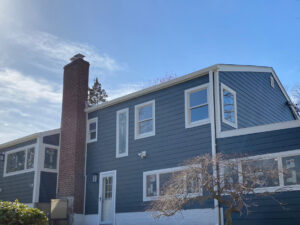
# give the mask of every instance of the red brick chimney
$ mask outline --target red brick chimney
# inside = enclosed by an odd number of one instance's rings
[[[86,134],[86,115],[84,111],[87,98],[89,74],[89,63],[83,59],[84,55],[78,54],[71,58],[71,62],[64,67],[63,94],[61,126],[61,138],[60,155],[57,198],[67,198],[69,202],[69,212],[72,214],[83,214],[84,194],[84,182],[85,184],[84,175],[85,154]]]

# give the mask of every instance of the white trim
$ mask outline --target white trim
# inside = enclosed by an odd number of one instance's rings
[[[47,144],[43,144],[42,147],[42,171],[50,172],[54,172],[56,173],[58,172],[58,168],[60,155],[60,150],[59,146]],[[56,169],[45,168],[45,151],[47,147],[52,149],[56,149],[57,151],[57,156]]]
[[[135,132],[134,134],[135,140],[138,139],[144,138],[152,136],[155,136],[155,110],[155,100],[151,100],[137,105],[135,105]],[[138,110],[143,107],[148,106],[148,105],[152,105],[152,116],[153,128],[151,132],[148,132],[143,134],[139,134],[138,129],[138,121],[139,123],[138,116]]]
[[[210,108],[210,104],[211,104],[210,100],[211,100],[210,96],[210,92],[209,83],[205,83],[207,84],[200,85],[192,88],[190,88],[184,91],[185,105],[184,103],[185,111],[185,128],[190,128],[206,124],[210,123],[210,117],[211,119],[210,113],[211,115]],[[191,120],[190,115],[190,104],[189,106],[190,98],[190,94],[205,89],[206,89],[207,93],[207,103],[202,105],[205,106],[207,105],[208,109],[208,118],[207,118],[193,122],[189,121]]]
[[[234,130],[224,131],[218,134],[217,132],[217,138],[223,138],[237,136],[250,134],[257,133],[272,131],[284,129],[300,127],[300,120],[291,120],[293,121],[288,121],[277,123],[270,124],[266,125],[257,126],[245,128],[242,128]]]
[[[114,211],[113,222],[112,220],[113,224],[111,225],[115,225],[116,215],[116,189],[117,175],[117,171],[115,170],[112,171],[102,172],[99,173],[99,192],[98,205],[99,203],[98,212],[98,220],[99,224],[110,224],[111,221],[109,221],[101,222],[101,214],[102,208],[101,210],[102,204],[102,181],[103,177],[110,176],[114,177],[113,178],[112,196],[113,206],[112,206]]]
[[[215,117],[216,123],[216,130],[217,136],[218,138],[218,134],[221,133],[221,117],[220,100],[220,93],[219,76],[219,71],[217,70],[214,74],[215,78],[214,81],[215,91],[214,95],[215,94],[214,98],[215,102],[216,118]]]
[[[215,118],[216,118],[215,111],[214,89],[214,75],[213,71],[210,71],[209,74],[209,84],[210,90],[209,88],[210,96],[209,102],[212,103],[209,105],[209,109],[211,114],[210,118],[211,126],[211,139],[212,153],[212,157],[215,158],[216,156],[216,138],[215,133],[216,135]],[[214,199],[214,211],[216,215],[218,223],[218,225],[222,224],[220,216],[221,218],[222,216],[220,210],[219,203],[217,199]],[[218,174],[217,171],[217,167],[216,163],[214,163],[213,168],[213,174],[216,178]],[[218,187],[216,185],[215,187],[216,191]]]
[[[96,142],[98,137],[98,117],[97,117],[87,120],[86,135],[86,142],[89,143]],[[95,129],[96,135],[95,139],[90,139],[90,135],[88,134],[90,134],[89,125],[92,123],[96,122],[94,123],[96,123],[96,127]]]
[[[218,70],[223,71],[239,71],[256,72],[271,72],[273,71],[272,67],[262,66],[248,65],[244,65],[226,64],[218,64]]]
[[[0,144],[0,150],[2,150],[4,148],[8,147],[21,143],[34,139],[38,138],[38,137],[43,135],[46,136],[53,133],[53,134],[60,133],[60,128],[56,129],[55,129],[42,132],[35,133],[27,136],[10,141],[2,144]]]
[[[252,161],[258,160],[277,159],[278,167],[278,177],[279,185],[277,186],[271,187],[255,188],[255,192],[257,193],[268,192],[285,191],[289,191],[300,190],[300,184],[292,185],[284,185],[284,178],[282,173],[283,169],[282,158],[296,156],[300,156],[300,149],[296,149],[294,150],[272,153],[265,154],[246,157],[240,158],[231,159],[231,161],[233,161],[237,160],[238,164],[239,176],[239,182],[243,183],[243,179],[241,174],[242,166],[242,162],[245,161],[254,160]],[[224,172],[224,170],[221,170],[220,173],[222,177],[223,175],[222,171]],[[282,189],[285,188],[287,189]]]
[[[221,96],[222,112],[222,122],[231,126],[235,128],[238,128],[238,124],[237,111],[237,107],[236,92],[232,89],[223,83],[221,83]],[[225,119],[224,106],[224,90],[228,91],[229,92],[233,95],[234,101],[234,116],[235,121],[233,124],[232,122]]]
[[[275,88],[274,79],[272,74],[270,77],[270,84],[272,88]]]
[[[33,168],[27,169],[27,153],[28,149],[33,148],[35,152],[38,151],[38,150],[36,142],[35,144],[28,145],[11,150],[5,152],[4,168],[3,173],[3,177],[11,176],[20,174],[34,171],[35,169],[33,165]],[[23,151],[25,152],[25,156],[24,169],[22,170],[7,173],[6,171],[7,169],[7,159],[9,154],[12,154],[18,152],[20,152]],[[35,160],[37,160],[38,159],[34,158],[34,166],[35,164]]]
[[[129,133],[129,110],[128,108],[124,108],[126,109],[118,110],[116,113],[116,158],[118,158],[128,156],[128,151]],[[123,153],[119,153],[119,115],[123,113],[125,113],[126,117],[126,141],[125,152]]]
[[[38,159],[34,161],[34,171],[35,169],[34,177],[34,181],[33,192],[32,201],[33,203],[38,202],[39,202],[39,198],[40,184],[40,171],[41,165],[40,167],[41,161],[41,152],[42,138],[43,140],[42,136],[39,136],[37,139],[37,150],[35,153],[35,159]]]
[[[159,199],[160,195],[160,188],[159,190],[160,185],[159,176],[160,174],[171,173],[179,171],[181,171],[187,168],[186,166],[178,166],[180,167],[176,167],[161,169],[157,170],[147,171],[143,172],[143,201],[150,201]],[[145,178],[150,175],[155,175],[156,177],[156,186],[157,196],[151,196],[149,197],[146,195],[147,191],[147,179]],[[188,196],[193,196],[202,195],[202,189],[201,189],[199,194],[197,193],[188,193]]]

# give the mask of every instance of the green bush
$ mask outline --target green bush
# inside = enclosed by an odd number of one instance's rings
[[[48,225],[48,219],[44,212],[40,211],[40,210],[35,208],[31,208],[24,204],[20,203],[19,203],[17,199],[15,202],[0,201],[0,225]]]

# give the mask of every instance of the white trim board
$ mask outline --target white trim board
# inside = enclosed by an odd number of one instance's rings
[[[292,128],[300,127],[300,120],[295,120],[291,121],[288,121],[284,122],[276,123],[265,125],[257,126],[246,128],[242,128],[234,130],[218,132],[217,134],[217,138],[223,138],[237,136],[251,134],[265,132],[278,130]]]
[[[223,64],[215,64],[215,65],[196,71],[169,81],[155,86],[144,89],[112,100],[95,106],[91,107],[85,109],[85,112],[91,112],[111,106],[128,100],[148,94],[159,90],[173,86],[177,84],[182,83],[187,81],[204,75],[208,75],[209,71],[221,70],[224,71],[246,71],[265,72],[269,72],[273,71],[272,67],[261,66],[249,65],[245,65]]]

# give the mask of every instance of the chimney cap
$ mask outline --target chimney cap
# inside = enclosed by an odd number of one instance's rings
[[[72,62],[78,59],[83,59],[85,56],[79,53],[75,55],[71,58],[70,59],[71,63]]]

